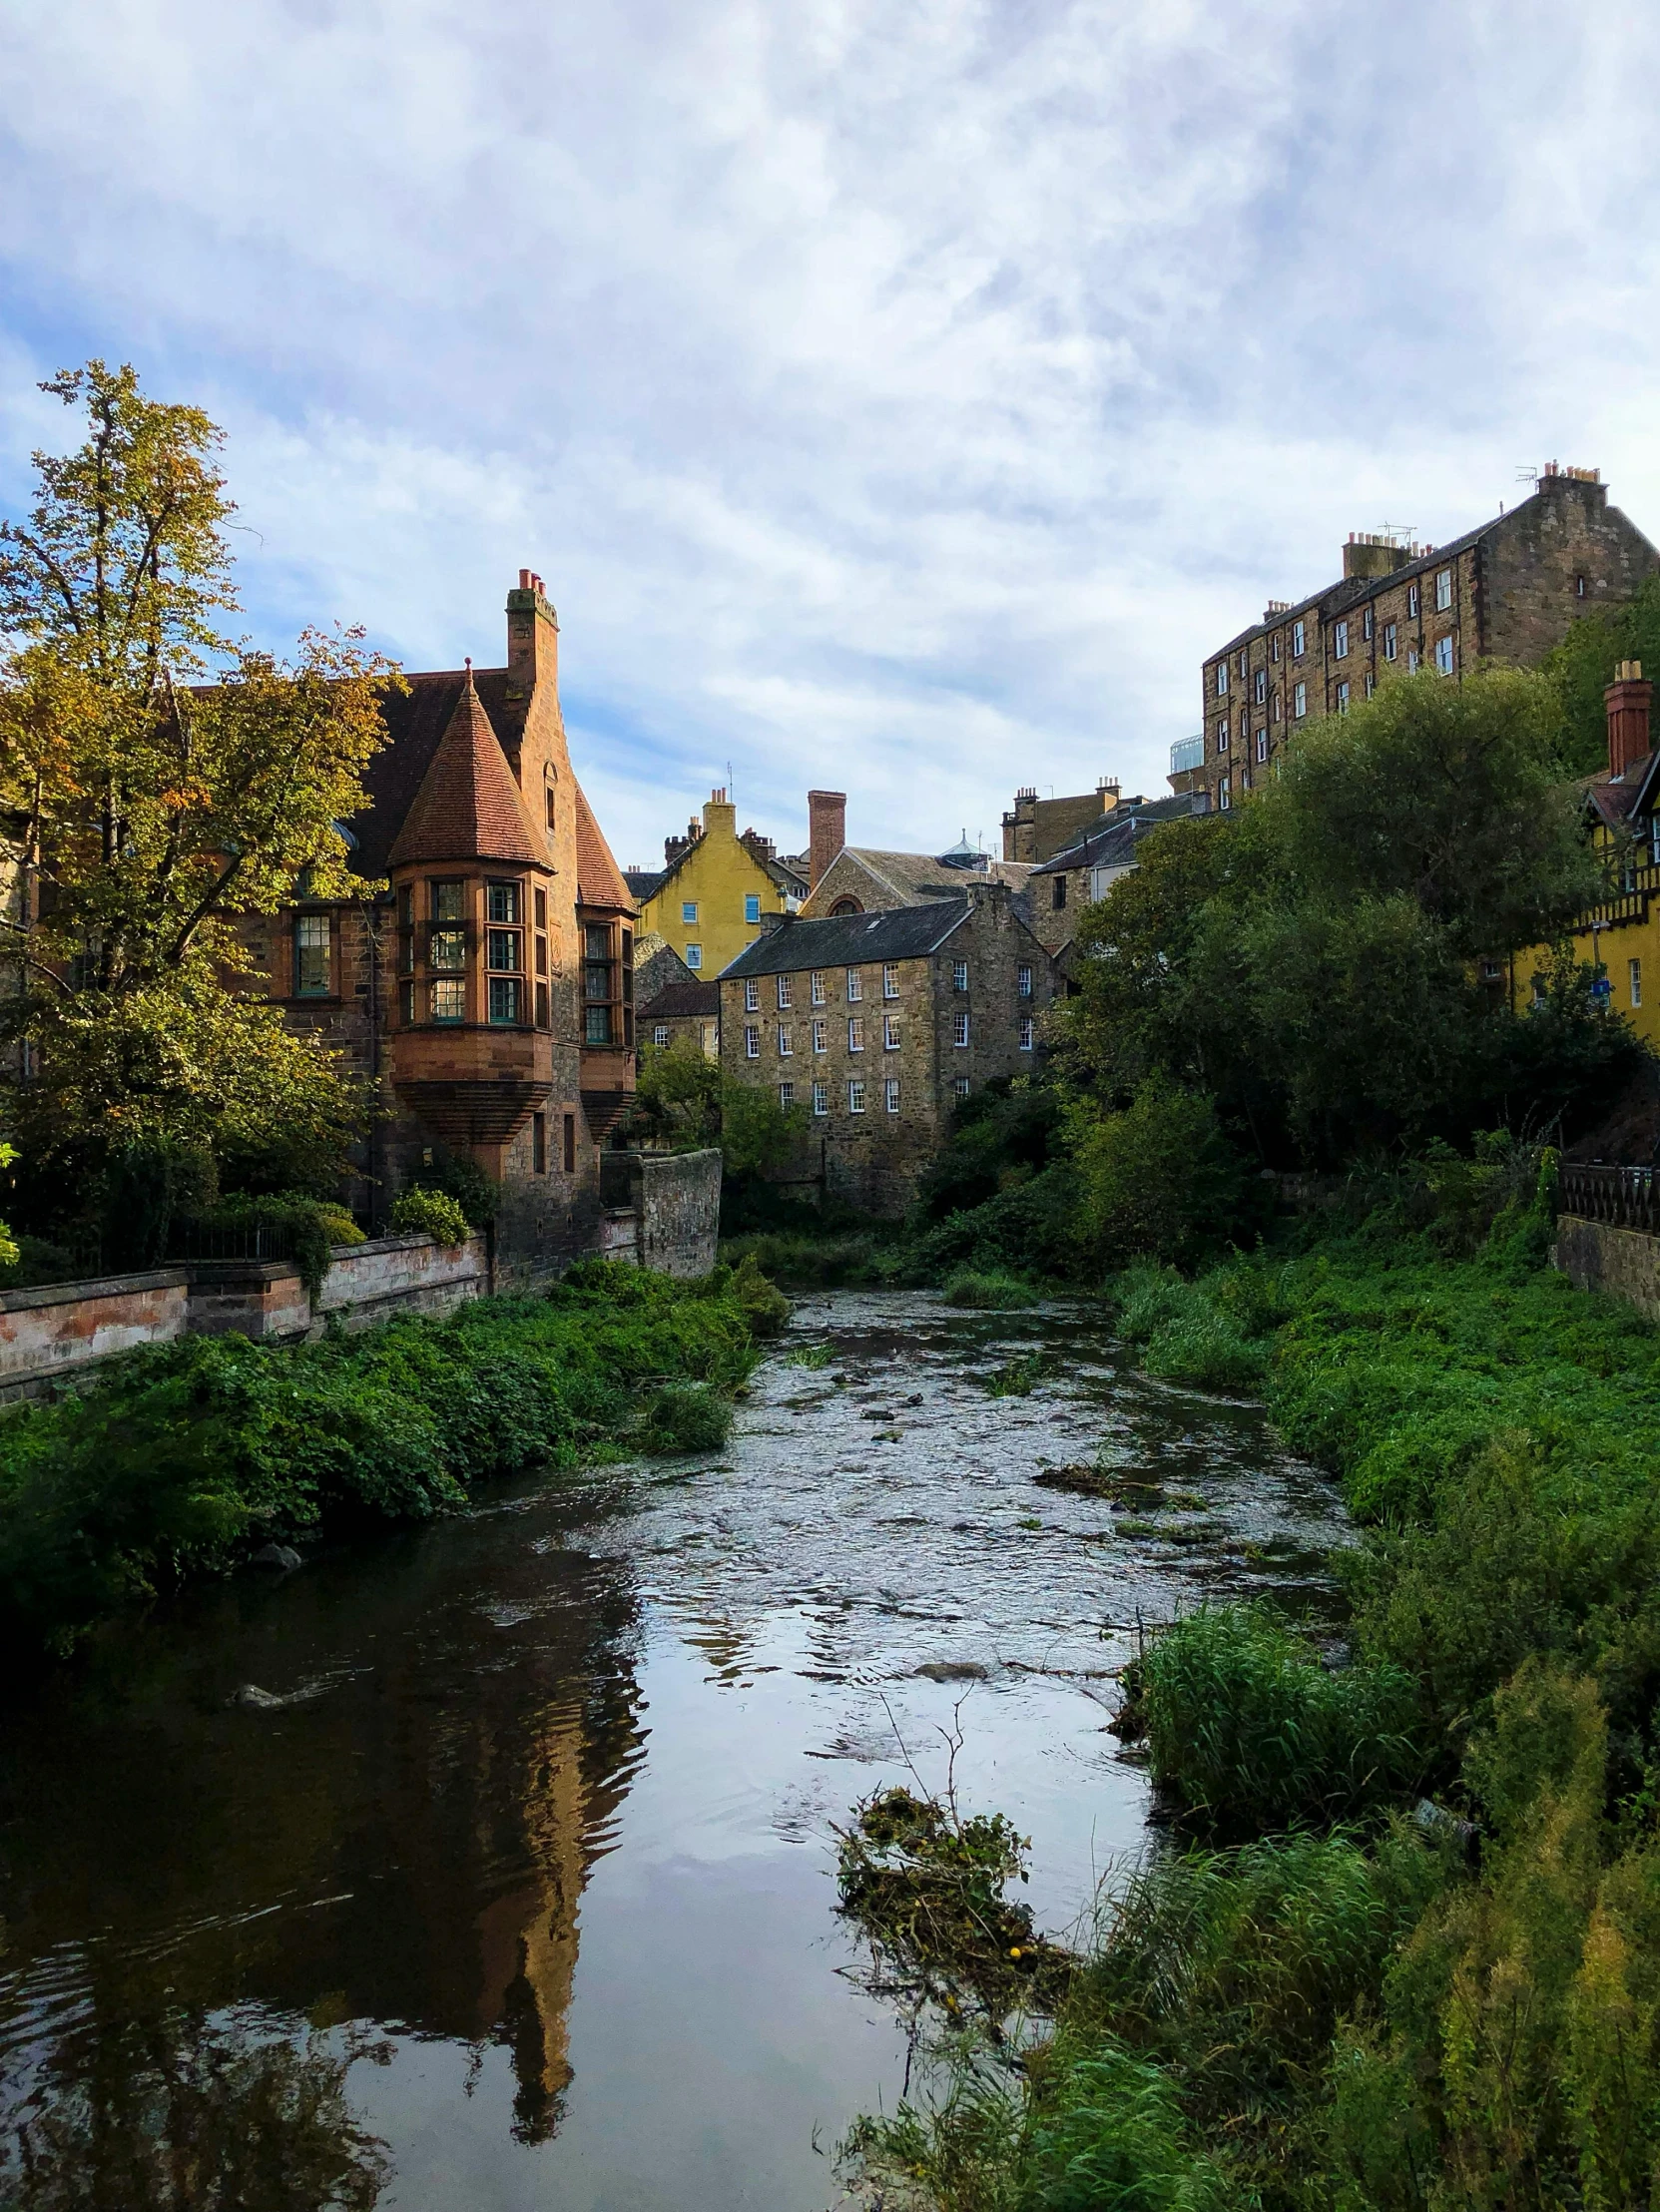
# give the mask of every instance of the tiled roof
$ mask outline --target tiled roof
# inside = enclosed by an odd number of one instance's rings
[[[349,827],[358,841],[352,864],[358,873],[372,878],[387,873],[391,846],[404,823],[466,684],[466,670],[410,674],[402,692],[388,687],[380,694],[380,707],[388,741],[369,762],[363,780],[370,799],[370,807],[350,819]],[[473,671],[474,688],[497,736],[508,735],[518,719],[507,697],[508,670]]]
[[[722,979],[925,956],[938,948],[960,924],[968,912],[968,900],[959,893],[956,897],[868,913],[813,919],[788,918],[766,932],[722,971]]]
[[[451,716],[433,752],[387,857],[388,865],[482,859],[550,867],[552,863],[544,841],[526,808],[470,674],[466,671]]]
[[[715,1016],[719,1010],[719,988],[716,978],[693,977],[673,980],[648,1001],[638,1007],[638,1018],[641,1023],[678,1018]]]
[[[1131,863],[1136,842],[1151,830],[1170,820],[1209,812],[1200,793],[1186,793],[1149,801],[1143,800],[1121,806],[1104,819],[1102,825],[1037,866],[1035,873],[1045,876],[1081,867]]]
[[[1587,805],[1610,828],[1618,829],[1633,815],[1652,805],[1656,772],[1660,767],[1660,754],[1651,754],[1629,764],[1623,776],[1616,778],[1606,769],[1586,780],[1584,787]]]
[[[642,905],[657,893],[667,879],[667,870],[640,870],[628,869],[623,871],[624,880],[632,896],[638,904]]]
[[[578,900],[581,904],[631,913],[635,910],[633,898],[579,785],[575,794]]]

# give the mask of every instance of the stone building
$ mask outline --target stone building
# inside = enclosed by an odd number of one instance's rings
[[[804,920],[892,909],[934,899],[959,897],[967,880],[1002,883],[1016,898],[1016,910],[1025,915],[1021,899],[1032,871],[1030,865],[996,859],[970,845],[965,838],[942,854],[847,846],[844,841],[845,797],[838,793],[809,792],[811,891],[800,907]]]
[[[246,924],[251,947],[289,1023],[319,1035],[376,1088],[389,1116],[374,1123],[363,1146],[353,1207],[378,1226],[394,1196],[444,1149],[473,1158],[499,1185],[497,1272],[509,1279],[554,1267],[595,1242],[601,1217],[600,1149],[623,1115],[634,1086],[633,901],[572,770],[558,696],[558,621],[537,577],[524,570],[507,599],[507,666],[410,675],[381,702],[389,739],[364,775],[372,805],[347,826],[355,873],[387,886],[340,903],[308,900]]]
[[[1065,957],[1072,941],[1080,908],[1107,895],[1114,883],[1136,866],[1136,847],[1146,835],[1166,822],[1208,810],[1201,794],[1182,793],[1153,800],[1135,797],[1118,805],[1099,827],[1090,830],[1034,869],[1029,887],[1029,916],[1032,929],[1069,975],[1071,967]]]
[[[1213,808],[1226,809],[1252,788],[1300,728],[1369,697],[1392,673],[1432,667],[1456,679],[1482,659],[1534,665],[1559,643],[1573,619],[1627,600],[1660,565],[1660,552],[1609,500],[1597,471],[1548,464],[1528,499],[1440,548],[1396,541],[1388,534],[1351,535],[1341,579],[1297,603],[1271,602],[1262,619],[1205,659],[1202,674],[1204,726],[1200,742],[1183,740],[1173,751],[1172,787],[1204,794]]]
[[[880,1217],[897,1217],[911,1201],[920,1171],[947,1135],[956,1104],[990,1078],[1030,1072],[1039,1056],[1041,1018],[1054,993],[1053,962],[1016,912],[1006,884],[970,877],[954,893],[887,910],[811,918],[780,917],[720,978],[722,1068],[728,1080],[772,1088],[783,1106],[802,1108],[808,1122],[802,1160],[789,1179],[816,1182],[826,1195]]]
[[[663,937],[692,972],[716,977],[759,933],[764,915],[797,910],[809,885],[788,862],[780,860],[773,842],[752,829],[737,832],[737,811],[724,790],[715,790],[699,818],[690,820],[686,833],[665,838],[665,869],[652,873],[630,868],[625,879],[638,906],[640,932]]]
[[[1115,781],[1102,778],[1093,794],[1041,800],[1034,786],[1017,790],[1013,809],[1002,816],[1002,856],[1005,860],[1032,863],[1043,862],[1087,832],[1100,827],[1101,819],[1118,805],[1121,786]]]
[[[637,1033],[641,1049],[666,1049],[683,1042],[692,1043],[712,1058],[718,1057],[719,985],[715,976],[694,974],[674,950],[660,938],[641,935],[636,938]]]

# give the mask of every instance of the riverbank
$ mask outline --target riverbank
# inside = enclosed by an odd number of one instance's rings
[[[1383,1226],[1329,1236],[1324,1250],[1235,1261],[1192,1282],[1142,1269],[1112,1287],[1122,1326],[1156,1375],[1261,1394],[1287,1439],[1338,1474],[1366,1535],[1336,1560],[1353,1604],[1348,1651],[1336,1668],[1261,1608],[1201,1610],[1165,1631],[1129,1671],[1121,1733],[1145,1739],[1174,1840],[1108,1909],[1023,2084],[959,2047],[926,2101],[854,2137],[890,2202],[961,2212],[1095,2205],[1111,2185],[1136,2204],[1420,2212],[1430,2206],[1517,2202],[1590,2208],[1647,2202],[1660,2156],[1660,1336],[1634,1314],[1543,1271],[1525,1223],[1463,1260]]]
[[[19,1652],[65,1651],[100,1618],[194,1577],[226,1572],[268,1543],[287,1544],[339,1527],[426,1519],[464,1503],[473,1484],[541,1464],[561,1468],[625,1451],[668,1452],[718,1445],[730,1426],[732,1396],[751,1373],[758,1337],[782,1326],[785,1302],[751,1267],[687,1285],[612,1262],[581,1265],[543,1296],[474,1300],[443,1320],[409,1318],[360,1334],[292,1346],[258,1345],[236,1336],[190,1339],[112,1360],[86,1394],[18,1406],[0,1417],[0,1617]]]

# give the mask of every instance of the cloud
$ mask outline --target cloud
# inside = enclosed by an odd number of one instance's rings
[[[91,349],[136,360],[153,388],[201,399],[229,426],[250,620],[274,639],[306,618],[358,617],[413,666],[499,655],[504,587],[529,562],[555,592],[572,738],[618,847],[643,860],[732,763],[746,818],[796,845],[809,784],[845,786],[852,833],[933,843],[995,825],[1016,784],[1161,790],[1168,745],[1197,724],[1199,658],[1262,609],[1328,578],[1344,533],[1391,517],[1439,540],[1512,498],[1517,463],[1599,461],[1629,512],[1660,530],[1660,469],[1647,436],[1656,340],[1653,147],[1644,104],[1660,34],[1647,12],[1409,0],[1383,20],[1315,5],[1137,0],[636,1],[581,11],[508,0],[90,1],[10,13],[0,37],[0,189],[7,207],[0,484],[17,497],[26,447],[51,434],[28,378]]]

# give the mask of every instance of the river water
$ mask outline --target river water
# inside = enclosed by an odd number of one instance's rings
[[[833,1916],[833,1828],[856,1798],[911,1771],[942,1785],[951,1734],[962,1809],[1006,1811],[1033,1843],[1030,1899],[1045,1930],[1063,1934],[1146,1838],[1147,1782],[1106,1727],[1136,1627],[1210,1594],[1268,1591],[1318,1610],[1320,1553],[1342,1535],[1330,1486],[1279,1447],[1257,1409],[1159,1385],[1136,1372],[1087,1307],[987,1317],[949,1311],[929,1294],[834,1293],[801,1302],[721,1453],[494,1489],[464,1517],[316,1556],[282,1580],[247,1574],[125,1634],[0,1729],[0,2033],[8,2152],[31,2160],[29,2206],[376,2204],[387,2212],[819,2212],[840,2202],[832,2150],[855,2113],[894,2102],[906,2062],[902,2026],[859,1982],[855,1944]],[[1146,1489],[1096,1496],[1038,1482],[1045,1470],[1094,1461]],[[202,2177],[217,2171],[248,2193],[215,2197]]]

